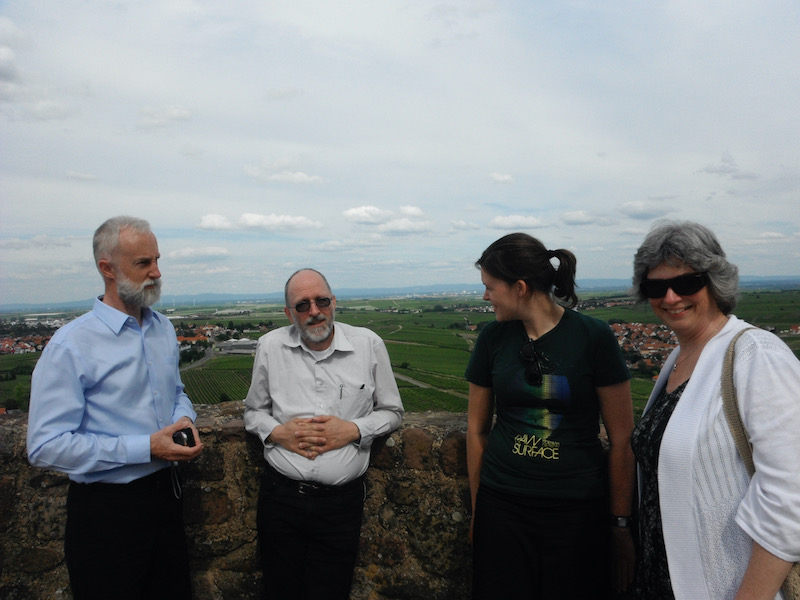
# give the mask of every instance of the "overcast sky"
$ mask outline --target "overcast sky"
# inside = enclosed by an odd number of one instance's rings
[[[654,220],[665,217],[700,221],[712,228],[743,275],[798,275],[800,251],[800,76],[800,4],[795,0],[680,1],[501,1],[159,0],[0,0],[0,303],[88,299],[102,290],[91,256],[91,233],[107,217],[125,213],[148,219],[158,237],[165,294],[277,292],[294,269],[312,265],[327,274],[334,289],[480,281],[473,263],[488,244],[510,231],[527,231],[552,248],[569,248],[578,256],[578,278],[630,278],[633,254]]]

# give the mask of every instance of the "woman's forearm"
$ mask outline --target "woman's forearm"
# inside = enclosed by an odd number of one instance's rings
[[[629,442],[612,445],[609,451],[609,508],[612,515],[630,516],[632,512],[635,460]]]
[[[773,600],[792,567],[792,563],[781,559],[769,552],[756,542],[754,542],[749,563],[737,594],[734,600]]]

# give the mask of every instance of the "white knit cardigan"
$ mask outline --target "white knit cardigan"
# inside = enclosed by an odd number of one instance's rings
[[[752,443],[756,473],[751,482],[737,452],[723,411],[720,380],[724,353],[735,333],[749,324],[731,315],[728,323],[704,348],[664,433],[658,463],[659,492],[665,543],[671,580],[676,600],[726,600],[734,598],[749,560],[754,540],[774,555],[789,561],[800,561],[800,362],[779,338],[760,329],[747,332],[737,341],[734,377],[740,411]],[[649,400],[646,411],[665,384],[680,351],[676,349],[667,360]]]

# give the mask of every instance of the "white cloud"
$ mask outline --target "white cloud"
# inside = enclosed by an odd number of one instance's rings
[[[48,249],[60,249],[72,247],[76,238],[64,238],[45,235],[37,235],[29,239],[12,238],[8,239],[0,239],[0,250],[26,251]]]
[[[322,181],[322,178],[318,176],[314,176],[301,172],[294,172],[284,171],[282,172],[273,174],[268,176],[267,179],[271,181],[293,183],[314,183]]]
[[[361,252],[386,246],[386,238],[378,234],[370,234],[370,235],[344,240],[329,240],[315,245],[310,248],[312,251],[328,253],[344,252],[348,253],[355,252]]]
[[[417,206],[401,206],[400,209],[401,214],[405,215],[408,217],[424,217],[424,211]]]
[[[495,183],[506,184],[514,182],[514,177],[510,174],[506,174],[502,173],[492,172],[489,176]]]
[[[778,243],[791,243],[792,241],[790,237],[780,232],[763,232],[757,236],[742,240],[745,245],[766,245]]]
[[[357,207],[346,210],[343,214],[346,219],[353,222],[361,224],[372,224],[383,223],[392,217],[392,212],[375,207],[370,205]]]
[[[198,227],[205,230],[224,230],[233,229],[233,226],[230,222],[227,217],[217,214],[208,214],[201,217],[201,221]]]
[[[431,231],[434,225],[428,221],[419,221],[406,218],[400,218],[391,220],[378,226],[378,231],[384,233],[398,235],[420,233]]]
[[[647,231],[646,229],[638,228],[633,228],[628,227],[620,229],[620,233],[626,236],[630,236],[643,239],[646,235]]]
[[[97,181],[97,176],[91,174],[85,173],[81,173],[71,170],[66,171],[66,176],[71,179],[82,181]]]
[[[455,230],[464,231],[474,231],[480,229],[480,226],[474,223],[469,222],[462,220],[451,221],[451,225]]]
[[[21,83],[21,74],[16,63],[16,54],[12,49],[6,46],[0,46],[0,81],[11,83]]]
[[[11,19],[5,16],[0,16],[0,45],[16,46],[22,43],[25,38],[24,34],[20,30]]]
[[[147,129],[152,128],[160,128],[180,122],[187,121],[192,118],[192,113],[188,108],[181,106],[163,106],[161,107],[149,107],[141,110],[140,117],[137,122],[138,127]]]
[[[219,267],[209,268],[203,269],[202,273],[206,275],[215,275],[227,273],[231,272],[231,267],[221,266]]]
[[[710,174],[726,177],[734,180],[741,179],[758,179],[759,175],[742,171],[738,166],[734,157],[729,154],[724,154],[718,163],[709,165],[700,170],[700,172]]]
[[[186,272],[194,276],[208,276],[232,273],[234,271],[230,267],[222,265],[212,267],[206,264],[196,265],[175,265],[176,269],[179,266],[182,272]]]
[[[286,86],[288,87],[270,89],[266,93],[266,99],[270,102],[290,101],[299,98],[303,92],[291,86]]]
[[[272,183],[280,183],[301,184],[318,183],[323,181],[322,177],[314,175],[310,175],[302,171],[280,170],[279,165],[285,164],[289,161],[279,161],[272,165],[265,164],[260,166],[254,165],[245,165],[243,168],[246,174],[255,179]]]
[[[169,252],[167,256],[172,259],[180,259],[213,258],[224,258],[230,256],[230,253],[228,249],[221,247],[207,246],[209,247],[188,247]]]
[[[322,223],[303,216],[297,216],[281,214],[271,214],[245,213],[240,216],[235,224],[231,223],[227,217],[217,214],[209,214],[202,217],[198,228],[205,230],[232,230],[240,228],[253,229],[260,229],[272,231],[292,231],[318,229],[322,227]]]
[[[38,121],[60,121],[76,115],[79,112],[74,108],[57,101],[43,99],[28,104],[25,109],[25,113],[28,117]]]
[[[583,210],[573,211],[562,214],[562,220],[569,225],[583,225],[593,223],[595,219]]]
[[[239,224],[245,228],[262,229],[272,231],[288,231],[293,230],[316,229],[322,228],[322,223],[318,221],[314,221],[304,216],[280,215],[274,214],[265,215],[252,213],[244,213],[239,219]]]
[[[584,210],[580,210],[576,211],[569,211],[561,215],[562,220],[565,224],[578,226],[583,225],[589,225],[608,226],[616,224],[616,221],[604,215],[591,213]]]
[[[674,206],[676,202],[666,203],[668,202],[645,201],[636,201],[627,203],[620,207],[620,212],[630,218],[640,220],[651,220],[663,217],[671,211],[670,205]]]
[[[546,227],[547,223],[543,220],[537,217],[517,215],[508,215],[506,216],[497,216],[491,219],[489,226],[494,229],[522,229]]]

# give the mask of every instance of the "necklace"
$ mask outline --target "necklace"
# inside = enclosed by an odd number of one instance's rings
[[[715,336],[724,325],[728,321],[726,317],[715,329],[707,339],[701,344],[697,346],[687,353],[685,357],[683,355],[679,356],[679,360],[678,360],[673,364],[672,371],[675,372],[680,365],[686,363],[694,354],[703,349],[707,342]]]
[[[691,351],[687,353],[685,357],[683,355],[679,356],[684,360],[678,360],[673,364],[672,371],[675,372],[680,365],[686,363],[692,355],[696,353],[696,351],[704,346],[699,346]]]

